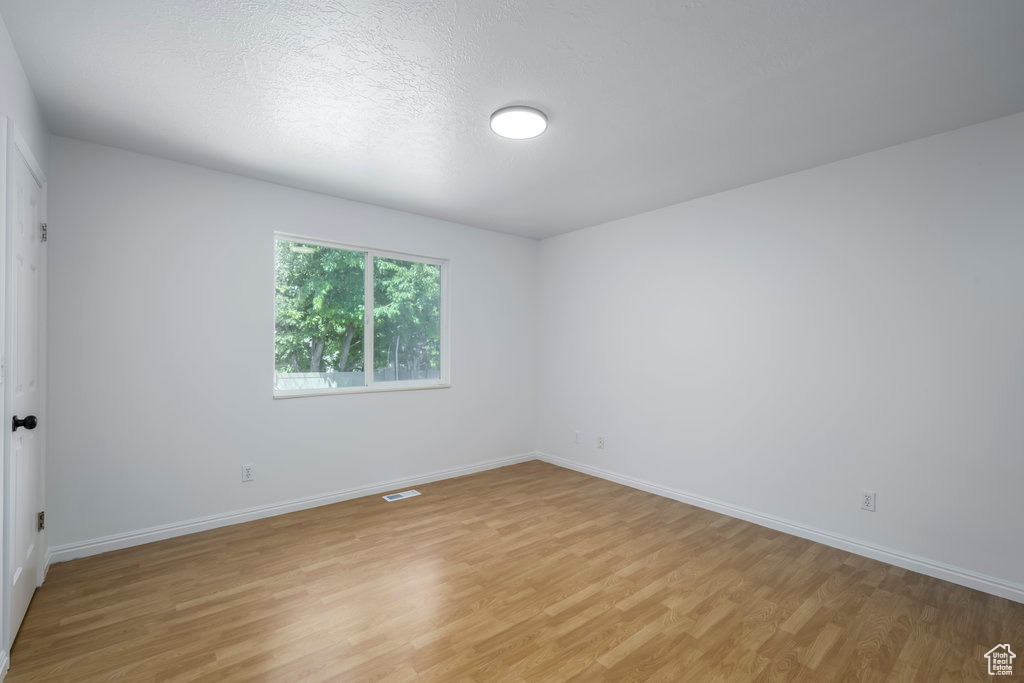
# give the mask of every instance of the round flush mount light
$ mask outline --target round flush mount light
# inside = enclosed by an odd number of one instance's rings
[[[541,111],[532,107],[520,105],[503,107],[492,114],[490,120],[490,126],[493,132],[502,137],[519,140],[537,137],[547,129],[547,116]]]

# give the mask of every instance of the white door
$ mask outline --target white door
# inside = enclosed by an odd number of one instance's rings
[[[8,453],[8,524],[7,531],[9,620],[7,648],[12,644],[38,583],[43,554],[38,527],[42,481],[40,430],[36,428],[41,406],[40,357],[41,226],[43,187],[41,173],[9,125],[8,146],[8,216],[7,300],[8,392],[11,420],[4,428],[12,430]]]

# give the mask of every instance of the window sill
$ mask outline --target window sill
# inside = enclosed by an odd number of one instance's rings
[[[451,383],[394,382],[386,384],[376,384],[368,386],[347,387],[327,390],[291,391],[273,392],[273,400],[319,396],[353,394],[429,390],[451,388]]]

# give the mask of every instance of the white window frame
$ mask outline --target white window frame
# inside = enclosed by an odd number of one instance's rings
[[[364,385],[317,390],[283,390],[273,389],[273,399],[281,399],[329,395],[450,388],[452,381],[451,354],[452,341],[450,296],[451,260],[447,259],[349,244],[283,232],[274,232],[274,243],[280,240],[351,251],[365,253],[364,284]],[[374,321],[373,260],[377,257],[436,265],[440,267],[440,377],[436,380],[408,380],[381,382],[374,382]],[[273,329],[272,348],[276,342],[276,306],[275,302],[275,325]],[[276,383],[276,368],[273,364],[273,388]],[[276,287],[276,261],[273,271]]]

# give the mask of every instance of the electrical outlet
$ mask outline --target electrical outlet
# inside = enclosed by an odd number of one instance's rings
[[[874,512],[876,509],[876,493],[872,491],[861,490],[861,504],[860,506],[862,510]]]
[[[597,439],[597,448],[602,450],[605,449],[605,444],[606,444],[604,436],[598,436]]]
[[[250,482],[254,480],[254,464],[242,464],[242,475],[241,482]]]
[[[576,444],[580,444],[581,442],[581,434],[579,431],[575,431],[574,434],[574,443]]]

